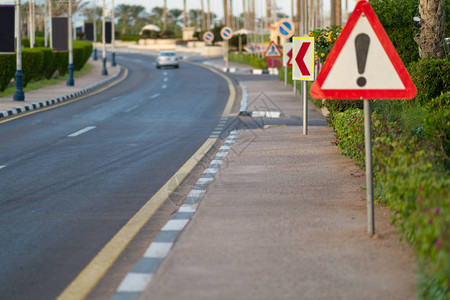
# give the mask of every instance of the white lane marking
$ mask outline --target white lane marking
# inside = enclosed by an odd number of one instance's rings
[[[162,258],[166,257],[173,244],[174,243],[172,243],[153,242],[150,246],[146,251],[144,255],[144,257],[149,258],[151,257],[156,258]]]
[[[149,98],[152,99],[156,98],[161,95],[158,93],[156,94],[155,94]]]
[[[165,82],[169,81],[167,80],[169,79],[165,77],[163,80]]]
[[[96,126],[89,126],[85,128],[73,133],[67,136],[70,137],[75,137],[91,130],[96,128]]]
[[[128,113],[129,112],[130,112],[135,109],[138,108],[138,105],[136,105],[134,106],[129,108],[124,111]]]
[[[115,101],[121,98],[119,97],[114,97],[109,100],[114,101]]]
[[[167,85],[162,85],[162,88],[165,89],[167,88]]]
[[[152,274],[130,273],[126,275],[126,276],[118,288],[117,292],[140,292],[144,290],[150,282],[152,277]]]
[[[167,75],[167,71],[164,71],[163,74],[165,77]]]
[[[7,166],[5,165],[0,165],[0,169],[5,168]]]
[[[178,219],[176,220],[169,220],[166,224],[161,230],[162,231],[172,231],[170,230],[180,231],[185,227],[189,220],[190,219]]]

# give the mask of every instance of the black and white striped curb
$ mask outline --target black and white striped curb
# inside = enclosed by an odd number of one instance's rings
[[[220,70],[224,72],[235,73],[248,73],[256,75],[278,75],[278,69],[276,68],[262,69],[249,69],[229,68],[223,67],[222,65],[216,64],[207,61],[202,63]]]
[[[162,262],[167,256],[170,250],[173,246],[177,238],[196,211],[200,200],[206,192],[206,188],[214,179],[224,161],[233,145],[239,133],[237,129],[230,132],[230,134],[209,165],[205,170],[184,201],[181,207],[165,225],[157,236],[147,249],[143,257],[139,260],[131,271],[125,277],[120,284],[112,300],[137,299],[146,288]]]
[[[257,117],[262,118],[280,118],[282,115],[282,113],[278,111],[247,111],[248,107],[248,90],[246,85],[241,82],[240,81],[240,85],[242,92],[242,94],[241,105],[239,113],[240,116],[249,116],[255,118]]]
[[[246,85],[241,82],[239,84],[241,88],[242,92],[241,106],[240,109],[239,115],[244,116],[248,116],[249,114],[249,112],[247,112],[248,102],[248,90]]]
[[[96,90],[102,87],[116,79],[119,75],[121,71],[121,67],[119,65],[115,74],[108,78],[79,90],[65,95],[47,100],[35,102],[31,103],[27,105],[21,106],[3,111],[0,111],[0,118],[3,118],[15,115],[21,113],[38,109],[53,105],[59,103],[81,96],[87,94]]]

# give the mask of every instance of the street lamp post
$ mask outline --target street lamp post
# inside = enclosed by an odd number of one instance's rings
[[[111,66],[116,66],[115,53],[115,34],[114,9],[114,0],[112,0],[112,12],[111,17],[112,39],[111,44],[112,42],[112,61]]]
[[[108,74],[106,67],[106,40],[105,29],[106,25],[105,10],[105,0],[103,0],[102,19],[102,50],[103,64],[102,75],[103,75],[107,76]]]
[[[15,75],[16,79],[16,89],[13,96],[13,100],[18,101],[24,101],[25,99],[22,82],[23,76],[22,67],[21,34],[21,25],[20,18],[21,20],[20,7],[20,0],[16,0],[16,17],[15,21],[16,39],[17,50],[16,57],[16,71]]]
[[[68,67],[69,75],[67,80],[66,83],[67,86],[74,86],[74,81],[73,74],[74,70],[73,59],[73,40],[72,15],[72,0],[69,0],[68,17],[68,40],[69,46],[68,44],[69,52],[69,63]]]

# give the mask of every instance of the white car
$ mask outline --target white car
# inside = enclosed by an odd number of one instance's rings
[[[171,51],[162,51],[164,52],[160,52],[156,59],[156,68],[158,68],[158,69],[165,66],[172,66],[176,68],[179,68],[179,59],[175,52]]]

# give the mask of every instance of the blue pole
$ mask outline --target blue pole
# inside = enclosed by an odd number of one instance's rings
[[[106,57],[104,57],[103,60],[103,64],[102,75],[107,76],[108,74],[106,67]]]
[[[16,79],[16,89],[13,96],[13,101],[25,101],[25,96],[23,90],[23,81],[22,63],[21,38],[20,7],[20,0],[16,0],[16,12],[15,25],[17,45],[16,62],[16,71],[15,75]]]
[[[93,60],[97,60],[98,59],[97,54],[97,50],[98,49],[94,48],[94,55]]]
[[[116,66],[115,53],[114,51],[112,54],[112,61],[111,66],[114,66],[112,67]]]

